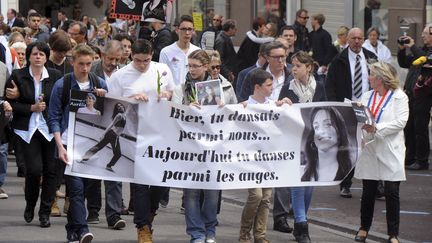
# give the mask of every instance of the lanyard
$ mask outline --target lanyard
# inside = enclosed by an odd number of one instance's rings
[[[383,111],[386,106],[392,97],[394,93],[392,90],[390,93],[390,94],[385,102],[384,102],[385,98],[388,92],[387,90],[383,97],[381,97],[379,102],[377,106],[375,107],[377,92],[375,91],[374,90],[373,95],[370,96],[368,103],[368,107],[370,108],[376,123],[378,123],[381,117]],[[373,102],[371,107],[371,105],[372,98],[373,96]],[[383,102],[384,103],[380,109],[380,107]],[[377,115],[378,112],[378,117]]]

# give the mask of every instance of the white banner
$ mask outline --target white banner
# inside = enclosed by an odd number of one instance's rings
[[[360,151],[360,133],[354,112],[350,104],[335,102],[301,104],[279,107],[268,105],[228,105],[222,108],[215,106],[204,106],[200,109],[164,101],[160,102],[136,103],[125,100],[106,98],[103,115],[97,116],[71,113],[69,124],[69,141],[68,152],[73,161],[72,166],[67,167],[67,174],[102,179],[134,182],[142,184],[184,188],[223,189],[317,185],[336,185],[345,177],[354,166]],[[119,102],[124,107],[123,120],[113,117]]]

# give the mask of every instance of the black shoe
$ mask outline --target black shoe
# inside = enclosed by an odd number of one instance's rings
[[[346,198],[352,198],[352,194],[349,188],[343,187],[340,192],[340,196]]]
[[[428,162],[422,163],[414,162],[416,163],[414,163],[410,165],[405,167],[408,170],[427,170],[429,169],[429,165]]]
[[[100,221],[99,220],[98,216],[88,216],[86,221],[87,221],[88,224],[99,224]]]
[[[286,218],[284,217],[280,217],[282,218],[277,219],[275,223],[274,222],[273,230],[285,233],[290,233],[294,230],[289,225]]]
[[[293,234],[295,238],[298,243],[311,243],[311,240],[309,234],[308,228],[308,224],[309,223],[305,222],[294,223],[294,229]]]
[[[43,228],[47,228],[51,226],[49,218],[49,216],[41,216],[39,219],[40,223],[40,227]]]
[[[79,243],[91,243],[91,241],[92,241],[94,237],[92,233],[88,232],[87,233],[83,233],[80,237]]]
[[[365,242],[368,235],[368,231],[367,231],[363,229],[359,229],[356,234],[356,235],[354,239],[357,242]],[[365,231],[366,233],[366,235],[364,236],[360,236],[359,233],[361,231]]]
[[[34,217],[34,207],[30,206],[27,205],[25,209],[24,216],[25,221],[28,223],[32,222],[32,221]]]
[[[112,221],[108,223],[108,227],[111,229],[119,230],[125,228],[126,225],[126,221],[117,216],[115,216],[113,220],[110,220]]]

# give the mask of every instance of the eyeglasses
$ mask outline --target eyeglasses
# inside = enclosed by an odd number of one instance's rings
[[[286,61],[286,57],[288,57],[284,55],[278,56],[270,56],[270,55],[267,57],[274,59],[275,60],[282,61]]]
[[[309,16],[305,16],[305,17],[300,16],[298,17],[306,20],[309,19]]]
[[[185,32],[192,32],[195,30],[192,28],[179,28],[180,31]]]
[[[211,66],[211,69],[213,70],[217,69],[220,70],[221,66],[219,65],[214,65],[216,66]]]
[[[196,69],[201,67],[204,65],[188,65],[188,68],[191,69]]]
[[[222,20],[218,19],[213,19],[213,21],[221,22],[220,21]]]

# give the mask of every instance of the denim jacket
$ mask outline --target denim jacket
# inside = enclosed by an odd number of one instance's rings
[[[48,125],[51,133],[58,132],[61,134],[66,130],[68,126],[69,112],[69,98],[67,103],[63,108],[62,99],[63,89],[64,77],[56,82],[51,93],[51,95],[48,113]],[[71,90],[80,90],[80,88],[73,73],[71,81]],[[99,83],[102,88],[108,91],[106,83],[103,79],[99,78]],[[93,89],[95,81],[90,80],[90,88]]]

